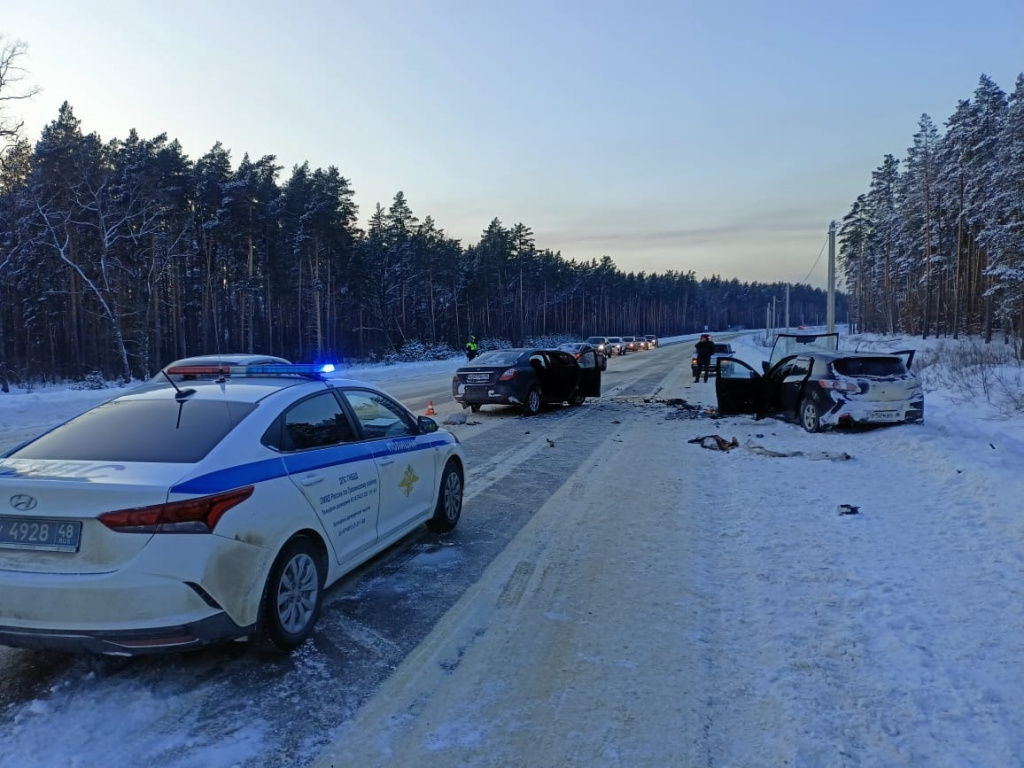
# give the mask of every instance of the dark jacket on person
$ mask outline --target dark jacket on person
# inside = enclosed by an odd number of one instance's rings
[[[715,343],[709,339],[701,339],[695,346],[697,357],[699,363],[710,363],[712,356],[715,351]]]

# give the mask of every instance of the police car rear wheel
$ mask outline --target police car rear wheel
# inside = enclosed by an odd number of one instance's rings
[[[290,540],[283,548],[271,569],[263,594],[257,626],[257,639],[263,649],[281,652],[289,652],[302,645],[310,635],[318,618],[322,601],[325,576],[322,554],[308,538],[300,536]]]

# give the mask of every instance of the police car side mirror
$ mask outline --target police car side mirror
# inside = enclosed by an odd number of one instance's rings
[[[439,427],[438,423],[432,418],[425,416],[418,416],[418,425],[421,432],[425,434],[432,433],[438,431]]]

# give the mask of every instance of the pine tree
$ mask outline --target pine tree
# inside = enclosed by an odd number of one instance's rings
[[[904,241],[900,250],[906,263],[905,269],[911,281],[916,282],[920,289],[917,303],[920,308],[922,336],[927,339],[931,322],[930,311],[932,303],[932,279],[938,223],[937,197],[935,189],[938,172],[937,146],[939,141],[938,131],[930,117],[926,114],[921,116],[918,129],[913,138],[913,145],[908,149],[900,186],[899,205]]]

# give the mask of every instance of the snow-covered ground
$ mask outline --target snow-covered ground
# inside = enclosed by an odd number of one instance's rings
[[[341,732],[320,766],[374,765],[803,766],[1024,766],[1024,521],[1021,510],[1024,420],[936,385],[943,376],[926,373],[926,424],[850,433],[807,434],[794,424],[742,418],[677,423],[651,413],[622,426],[536,515],[423,644]],[[0,735],[0,766],[15,765],[7,756],[50,755],[41,765],[102,765],[78,754],[53,762],[53,711],[65,712],[60,731],[74,735],[127,717],[123,699],[98,700],[92,708],[66,707],[57,688],[3,716],[13,724]],[[41,389],[0,396],[0,435],[44,428],[116,393]],[[258,734],[242,735],[238,743],[189,758],[211,766],[243,765],[258,743]],[[352,374],[377,381],[451,368],[454,360],[411,366],[380,367]],[[944,340],[843,338],[842,346],[925,349]],[[705,450],[681,437],[715,433],[742,445],[729,453]],[[713,406],[713,385],[684,385],[685,374],[672,394]],[[733,342],[739,356],[756,366],[768,353],[749,334]],[[151,734],[153,753],[188,743],[181,733]],[[636,481],[615,484],[608,469],[635,466]],[[856,505],[859,515],[838,515],[839,504]],[[801,455],[771,458],[757,448]],[[819,460],[825,453],[850,460]]]

